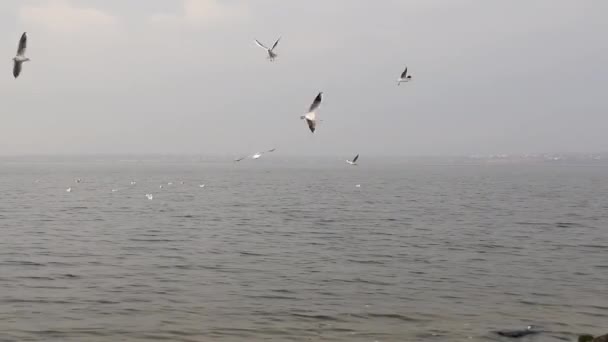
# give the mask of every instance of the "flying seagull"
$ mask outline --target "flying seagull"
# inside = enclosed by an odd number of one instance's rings
[[[25,55],[27,44],[27,35],[25,31],[21,37],[19,41],[17,53],[13,60],[14,64],[13,69],[13,75],[16,79],[20,75],[22,68],[22,63],[30,60],[29,58],[25,57]]]
[[[400,83],[404,82],[408,82],[411,80],[412,76],[407,74],[408,69],[407,66],[406,66],[404,71],[402,73],[400,77],[397,81],[397,84],[400,85]]]
[[[260,152],[258,152],[251,156],[252,159],[258,159],[265,153],[271,153],[275,151],[276,149],[277,148],[273,148],[271,149],[266,151]]]
[[[314,133],[316,128],[316,111],[319,107],[322,101],[322,96],[323,92],[319,92],[317,96],[316,96],[309,109],[308,113],[307,113],[299,118],[304,119],[305,119],[311,132]]]
[[[359,154],[358,154],[351,160],[346,160],[346,164],[347,163],[350,165],[356,166],[357,165],[356,163],[359,157]]]
[[[274,50],[277,46],[281,38],[280,36],[275,42],[271,48],[266,47],[266,46],[256,39],[255,42],[258,46],[266,50],[267,52],[269,61],[274,61],[274,59],[279,55],[275,53]]]
[[[244,157],[241,157],[234,159],[234,162],[239,162],[246,158],[246,156],[242,156]]]
[[[144,196],[146,196],[148,200],[153,200],[153,194],[147,194]]]

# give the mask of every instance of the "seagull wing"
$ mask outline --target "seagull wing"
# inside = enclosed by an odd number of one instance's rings
[[[270,50],[267,47],[256,39],[255,42],[258,46],[265,49],[266,50]]]
[[[358,160],[359,156],[359,154],[358,154],[353,158],[352,162],[354,163]]]
[[[319,93],[314,100],[311,105],[309,109],[309,112],[313,112],[320,106],[322,99],[322,92],[319,92]]]
[[[13,71],[13,75],[16,79],[18,77],[21,71],[22,67],[22,62],[14,61]]]
[[[274,50],[277,46],[279,42],[281,39],[281,37],[279,37],[275,42],[270,50],[270,51]]]
[[[27,46],[27,36],[26,32],[24,32],[21,37],[19,41],[17,53],[18,56],[23,56],[25,53]]]
[[[266,152],[270,153],[275,151],[276,149],[277,148],[273,148],[267,151]]]
[[[314,133],[314,132],[316,128],[316,122],[315,120],[311,120],[307,118],[306,121],[311,132]]]
[[[407,74],[407,67],[406,65],[405,69],[401,75],[402,80],[403,79],[406,78]]]

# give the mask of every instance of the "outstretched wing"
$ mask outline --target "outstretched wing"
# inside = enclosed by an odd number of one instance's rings
[[[313,112],[320,106],[322,99],[322,92],[319,92],[319,93],[314,100],[311,105],[309,109],[309,112]]]
[[[275,49],[281,39],[281,37],[279,37],[275,42],[270,50],[271,50],[271,51]]]
[[[21,71],[22,67],[22,62],[14,61],[13,71],[13,75],[16,79],[18,77]]]
[[[267,151],[266,152],[270,153],[275,151],[276,149],[277,148],[273,148]]]
[[[269,50],[268,48],[256,39],[255,42],[258,46],[265,49],[265,50]]]
[[[405,69],[401,75],[402,80],[403,79],[406,78],[407,74],[407,67],[406,65]]]
[[[21,37],[19,41],[17,53],[18,56],[23,56],[25,53],[27,46],[27,36],[26,32],[24,32]]]
[[[354,163],[358,160],[359,156],[359,154],[358,154],[353,158],[352,162]]]
[[[314,133],[316,126],[316,122],[315,120],[311,120],[307,118],[306,121],[311,132]]]

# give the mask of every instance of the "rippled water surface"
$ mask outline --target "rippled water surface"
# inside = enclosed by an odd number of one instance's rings
[[[544,332],[530,341],[574,340],[575,332],[607,333],[608,325],[608,168],[604,166],[432,166],[375,162],[354,167],[330,160],[309,161],[263,158],[258,161],[228,162],[3,162],[0,166],[0,341],[262,341],[416,341],[499,340],[491,331],[537,324]]]

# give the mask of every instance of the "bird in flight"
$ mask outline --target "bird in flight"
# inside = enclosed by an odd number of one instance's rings
[[[22,68],[22,63],[31,60],[25,56],[27,45],[27,34],[28,33],[24,32],[21,37],[19,41],[17,53],[13,60],[14,64],[13,67],[13,75],[16,79],[20,75]]]
[[[408,70],[407,65],[397,81],[397,85],[401,85],[399,84],[403,82],[408,82],[412,79],[411,75],[408,75]]]
[[[323,92],[319,92],[318,94],[313,101],[307,113],[299,118],[304,119],[305,119],[310,130],[313,134],[315,132],[317,120],[316,119],[316,111],[319,107],[322,101],[322,98]]]
[[[358,154],[351,160],[346,160],[346,164],[347,162],[350,165],[355,166],[358,164],[356,163],[359,157],[359,154]]]
[[[275,53],[274,50],[277,46],[281,38],[282,37],[279,37],[272,46],[272,48],[269,48],[256,39],[255,42],[258,46],[266,50],[267,52],[269,61],[274,61],[274,59],[279,55]]]

